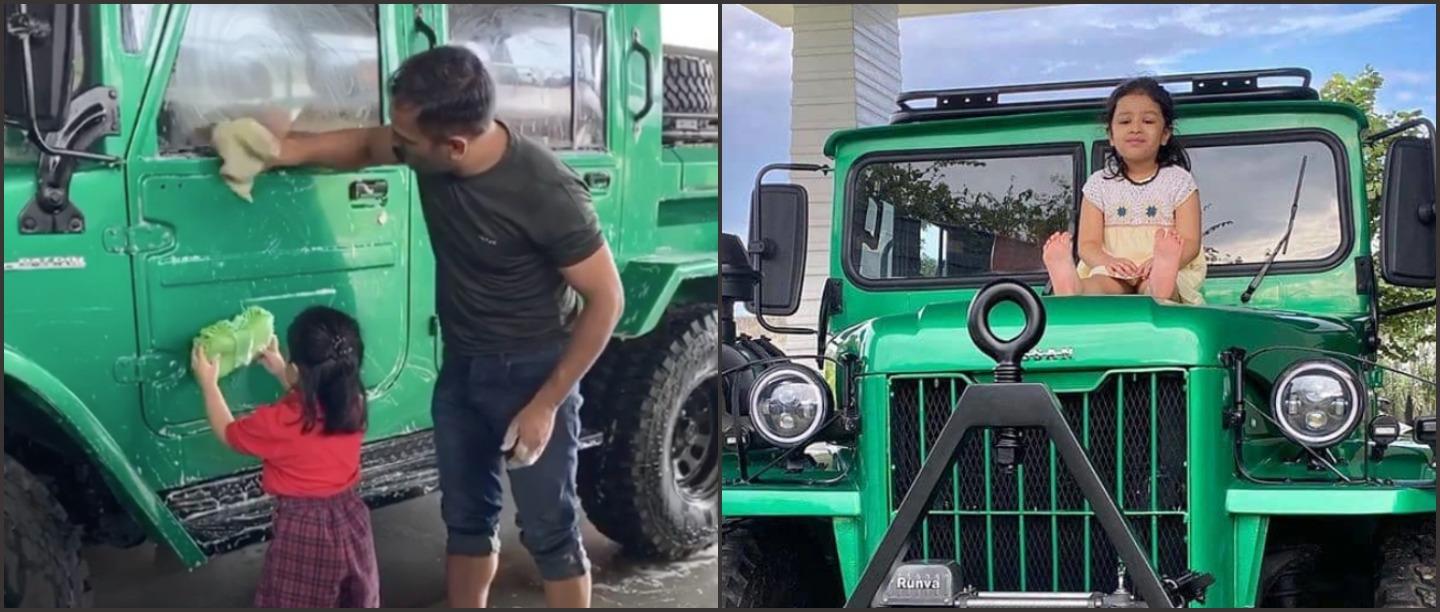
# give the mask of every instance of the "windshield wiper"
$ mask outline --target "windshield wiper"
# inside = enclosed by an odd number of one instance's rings
[[[1293,229],[1293,225],[1298,212],[1299,197],[1309,155],[1302,157],[1299,174],[1285,233],[1270,254],[1255,277],[1241,296],[1242,303],[1248,303],[1256,290],[1265,277],[1279,253],[1283,251],[1288,251],[1288,245]]]

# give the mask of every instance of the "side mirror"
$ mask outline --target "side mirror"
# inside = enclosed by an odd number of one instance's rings
[[[761,184],[752,196],[750,235],[752,266],[761,276],[754,299],[747,302],[747,308],[752,312],[764,315],[788,316],[795,313],[800,303],[806,253],[808,206],[808,193],[802,186],[791,184]]]
[[[7,4],[4,9],[6,34],[4,44],[6,81],[4,102],[6,119],[17,119],[28,124],[34,119],[34,128],[45,133],[61,129],[73,93],[71,70],[81,6],[76,4]]]
[[[1381,258],[1383,278],[1390,284],[1409,287],[1434,287],[1436,276],[1436,223],[1435,168],[1431,139],[1404,137],[1392,141],[1388,148],[1383,183],[1382,205]]]

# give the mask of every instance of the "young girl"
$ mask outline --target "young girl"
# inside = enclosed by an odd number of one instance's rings
[[[231,449],[262,459],[262,489],[276,499],[272,541],[266,555],[255,603],[256,607],[379,607],[378,579],[369,511],[354,489],[360,478],[360,450],[367,419],[366,398],[359,374],[364,352],[357,323],[345,314],[326,307],[313,307],[298,315],[286,334],[293,362],[286,364],[274,336],[257,359],[287,390],[279,402],[259,408],[239,421],[234,419],[218,387],[217,363],[197,344],[192,353],[192,368],[204,395],[208,419],[216,435]]]
[[[1206,273],[1206,262],[1200,255],[1200,204],[1196,185],[1189,171],[1189,161],[1173,133],[1175,114],[1171,95],[1154,79],[1141,77],[1127,81],[1115,89],[1106,102],[1105,120],[1111,148],[1105,155],[1105,168],[1092,174],[1084,186],[1078,234],[1079,265],[1072,261],[1072,237],[1064,231],[1050,236],[1042,255],[1056,295],[1097,294],[1148,294],[1157,299],[1196,304],[1204,302],[1199,290]]]

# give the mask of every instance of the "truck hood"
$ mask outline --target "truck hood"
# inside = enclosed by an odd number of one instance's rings
[[[1223,306],[1162,304],[1146,296],[1074,296],[1043,298],[1047,322],[1044,333],[1024,366],[1029,371],[1089,370],[1106,368],[1185,367],[1219,367],[1221,352],[1234,346],[1251,351],[1261,347],[1296,346],[1354,353],[1359,350],[1358,323],[1300,313]],[[863,371],[887,373],[989,371],[995,363],[973,345],[967,329],[969,301],[929,305],[915,313],[877,317],[861,322],[837,334],[831,345],[841,353],[851,353],[861,358]],[[1014,337],[1023,327],[1023,316],[1018,307],[1006,303],[995,308],[990,317],[995,334],[1002,338]],[[1291,353],[1286,360],[1302,356]]]

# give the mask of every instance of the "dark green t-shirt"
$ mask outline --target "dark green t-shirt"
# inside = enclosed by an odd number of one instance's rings
[[[601,248],[603,240],[586,185],[551,150],[507,127],[510,144],[500,161],[488,171],[471,177],[436,174],[416,174],[421,202],[437,264],[436,303],[447,352],[463,355],[514,350],[538,343],[552,343],[567,340],[580,301],[559,270],[580,262]]]

